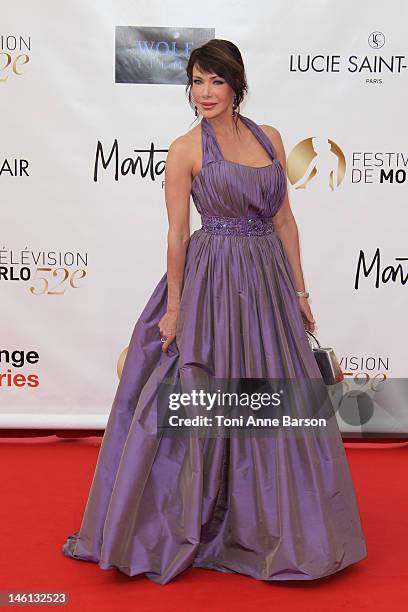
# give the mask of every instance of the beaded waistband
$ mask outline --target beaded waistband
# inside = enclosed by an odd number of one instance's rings
[[[272,217],[262,219],[258,217],[229,217],[207,216],[202,215],[202,230],[210,234],[229,235],[255,235],[259,236],[275,232],[272,221]]]

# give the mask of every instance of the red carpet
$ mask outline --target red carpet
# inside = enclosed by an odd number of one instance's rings
[[[32,439],[0,439],[2,475],[1,534],[0,591],[68,592],[69,604],[62,609],[91,611],[133,612],[190,610],[195,611],[287,610],[293,608],[316,612],[323,610],[391,610],[395,612],[408,610],[408,465],[408,443],[385,444],[345,443],[347,454],[356,489],[368,553],[366,559],[334,575],[312,582],[268,583],[254,580],[248,577],[195,568],[188,569],[168,585],[158,585],[143,576],[130,578],[115,570],[103,570],[93,563],[65,558],[60,549],[67,535],[79,528],[99,450],[100,438],[64,440],[52,436]],[[20,606],[20,609],[33,609],[33,606]],[[62,608],[51,604],[48,609]]]

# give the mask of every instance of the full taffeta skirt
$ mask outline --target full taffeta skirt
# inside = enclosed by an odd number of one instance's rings
[[[286,437],[176,438],[156,436],[157,385],[164,380],[176,381],[200,369],[218,377],[321,377],[307,338],[294,289],[293,275],[281,242],[275,232],[252,240],[246,236],[221,237],[198,230],[189,238],[176,339],[164,353],[157,324],[166,311],[167,275],[163,274],[135,325],[103,439],[80,530],[69,536],[62,549],[66,557],[97,562],[102,569],[116,568],[131,576],[142,573],[159,584],[165,584],[190,566],[244,574],[260,580],[311,580],[331,574],[367,556],[352,480],[335,415],[328,420],[323,434]]]

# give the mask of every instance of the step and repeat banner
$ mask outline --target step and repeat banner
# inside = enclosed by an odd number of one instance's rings
[[[340,429],[356,436],[383,434],[398,436],[408,432],[407,263],[408,59],[406,48],[407,3],[394,1],[392,11],[380,1],[240,2],[208,0],[204,5],[186,2],[70,1],[4,2],[0,30],[0,94],[1,114],[0,159],[0,428],[104,428],[109,413],[134,325],[166,268],[167,220],[164,193],[164,169],[169,143],[197,124],[185,94],[185,69],[191,51],[212,38],[230,39],[242,50],[250,90],[240,110],[259,124],[274,125],[280,132],[286,149],[289,198],[299,230],[303,270],[321,345],[333,347],[345,375],[345,386],[331,390],[337,402]],[[191,231],[202,225],[191,200]]]

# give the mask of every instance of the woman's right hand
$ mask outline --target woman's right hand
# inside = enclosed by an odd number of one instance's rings
[[[178,311],[167,311],[163,316],[159,322],[158,325],[160,332],[160,336],[165,340],[162,346],[162,351],[166,352],[169,346],[176,336],[176,328],[178,316]]]

